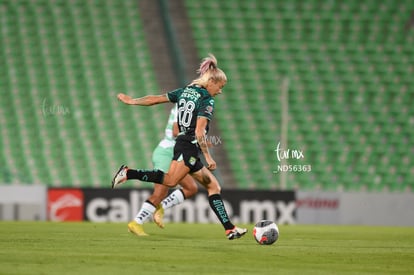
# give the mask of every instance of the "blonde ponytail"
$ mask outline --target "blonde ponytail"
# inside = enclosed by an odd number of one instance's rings
[[[193,80],[191,84],[194,84],[202,86],[206,86],[207,82],[210,80],[212,80],[216,82],[221,81],[227,81],[227,78],[225,74],[222,70],[218,68],[217,64],[217,60],[215,56],[214,55],[210,53],[209,56],[203,59],[197,72],[199,74],[199,78]]]
[[[214,55],[210,53],[209,56],[203,59],[197,72],[200,76],[204,75],[208,70],[213,69],[217,69],[217,60]]]

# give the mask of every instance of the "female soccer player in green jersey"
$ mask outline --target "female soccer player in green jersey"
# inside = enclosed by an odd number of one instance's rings
[[[136,99],[124,94],[119,94],[118,99],[126,104],[145,106],[171,102],[177,104],[179,133],[176,139],[173,159],[167,173],[160,170],[131,169],[123,165],[114,176],[113,187],[121,184],[127,180],[134,179],[149,182],[159,183],[172,188],[177,185],[179,181],[189,174],[207,189],[210,206],[224,227],[227,238],[231,240],[242,237],[248,229],[236,227],[230,220],[221,197],[221,188],[219,182],[210,170],[216,169],[216,164],[209,152],[206,139],[209,122],[212,118],[214,109],[214,97],[222,93],[222,89],[227,82],[227,78],[224,72],[218,68],[216,58],[211,54],[203,60],[198,71],[200,76],[187,86],[162,95],[149,95]],[[133,233],[140,230],[140,225],[132,220],[128,225],[129,230]],[[204,166],[199,157],[200,150],[202,152],[208,167]]]

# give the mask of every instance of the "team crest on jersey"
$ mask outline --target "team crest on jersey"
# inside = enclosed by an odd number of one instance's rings
[[[189,164],[193,166],[193,164],[194,166],[196,162],[196,158],[194,157],[190,157],[189,162]]]

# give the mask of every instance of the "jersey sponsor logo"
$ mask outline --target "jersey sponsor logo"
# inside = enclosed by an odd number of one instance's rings
[[[201,96],[201,94],[195,89],[188,87],[187,87],[181,95],[181,98],[186,98],[193,101],[197,101]]]
[[[84,199],[83,192],[79,189],[48,189],[48,216],[49,220],[54,221],[83,221],[83,209]]]

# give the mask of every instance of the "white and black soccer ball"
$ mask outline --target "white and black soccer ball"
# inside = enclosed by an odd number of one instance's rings
[[[270,245],[274,243],[278,240],[279,234],[279,230],[277,225],[273,221],[267,220],[261,220],[255,224],[253,231],[253,235],[258,244],[265,245]]]

